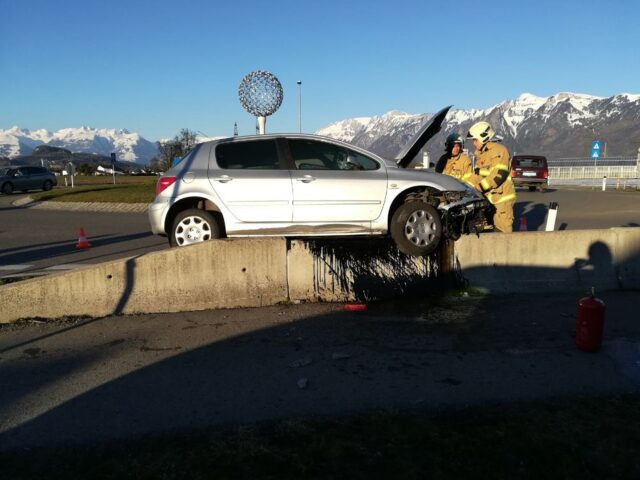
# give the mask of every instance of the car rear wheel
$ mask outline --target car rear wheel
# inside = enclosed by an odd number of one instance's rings
[[[51,190],[52,186],[53,185],[51,181],[48,180],[43,183],[43,187],[42,187],[44,191],[48,191]]]
[[[13,188],[12,184],[7,182],[8,183],[3,184],[2,187],[2,193],[6,194],[7,195],[11,194],[13,192]]]
[[[216,219],[208,212],[204,210],[194,208],[182,211],[174,219],[169,237],[170,247],[180,247],[201,242],[221,237],[221,229]]]
[[[395,211],[392,217],[390,229],[391,235],[399,250],[406,254],[416,256],[423,256],[432,253],[437,247],[442,236],[442,226],[440,217],[436,209],[429,204],[421,201],[412,201],[404,204]]]

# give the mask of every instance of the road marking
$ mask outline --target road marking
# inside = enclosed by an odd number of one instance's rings
[[[47,271],[56,270],[71,270],[87,266],[88,264],[60,264],[62,265],[57,265],[49,267],[44,268],[44,270],[49,270]]]
[[[33,267],[33,265],[21,265],[17,264],[15,265],[0,265],[0,270],[3,271],[13,271],[22,270]]]

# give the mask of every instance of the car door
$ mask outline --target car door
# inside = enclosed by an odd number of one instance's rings
[[[14,179],[14,190],[24,190],[33,189],[31,176],[29,173],[29,167],[21,167],[17,169]]]
[[[211,152],[209,171],[209,180],[217,195],[234,217],[243,222],[275,223],[292,222],[292,193],[291,176],[280,154],[277,139],[232,140],[219,143]]]
[[[382,211],[387,189],[387,169],[380,163],[360,153],[332,143],[311,139],[288,139],[289,153],[292,165],[293,205],[293,219],[295,223],[318,222],[363,222],[375,220]]]

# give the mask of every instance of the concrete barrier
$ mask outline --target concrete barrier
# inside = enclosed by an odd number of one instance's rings
[[[53,318],[85,315],[95,317],[116,314],[169,312],[224,308],[265,306],[288,301],[364,301],[404,295],[423,295],[448,285],[453,274],[463,278],[469,286],[485,288],[493,292],[585,290],[593,286],[599,289],[640,288],[640,228],[616,228],[605,230],[582,230],[578,231],[497,233],[463,237],[455,243],[455,251],[445,248],[427,258],[414,258],[401,254],[387,238],[371,237],[301,240],[290,241],[283,238],[261,238],[212,241],[184,248],[160,251],[72,271],[0,286],[0,324],[24,318]],[[449,265],[455,261],[456,269],[450,271]]]
[[[592,286],[599,289],[640,288],[640,228],[613,228],[611,229],[540,232],[517,232],[510,234],[494,233],[482,235],[478,238],[471,236],[461,238],[455,245],[457,267],[470,286],[485,288],[493,292],[511,292],[573,290],[587,290]]]
[[[274,304],[288,300],[286,265],[286,242],[279,237],[247,240],[223,240],[203,243],[183,248],[150,253],[137,257],[104,263],[72,271],[0,286],[0,323],[11,322],[21,318],[53,318],[86,315],[96,317],[114,314],[190,311],[217,308],[252,307]]]
[[[435,288],[442,277],[442,261],[443,252],[437,252],[428,257],[413,257],[401,254],[389,238],[356,237],[352,238],[300,240],[291,241],[288,253],[288,276],[289,294],[292,301],[365,301],[404,295],[424,294]]]

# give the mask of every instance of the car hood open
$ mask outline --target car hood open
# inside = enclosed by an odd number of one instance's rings
[[[429,140],[437,133],[440,131],[442,123],[449,110],[453,106],[449,106],[444,108],[423,123],[416,133],[394,159],[399,167],[406,168],[413,159],[426,143]]]

